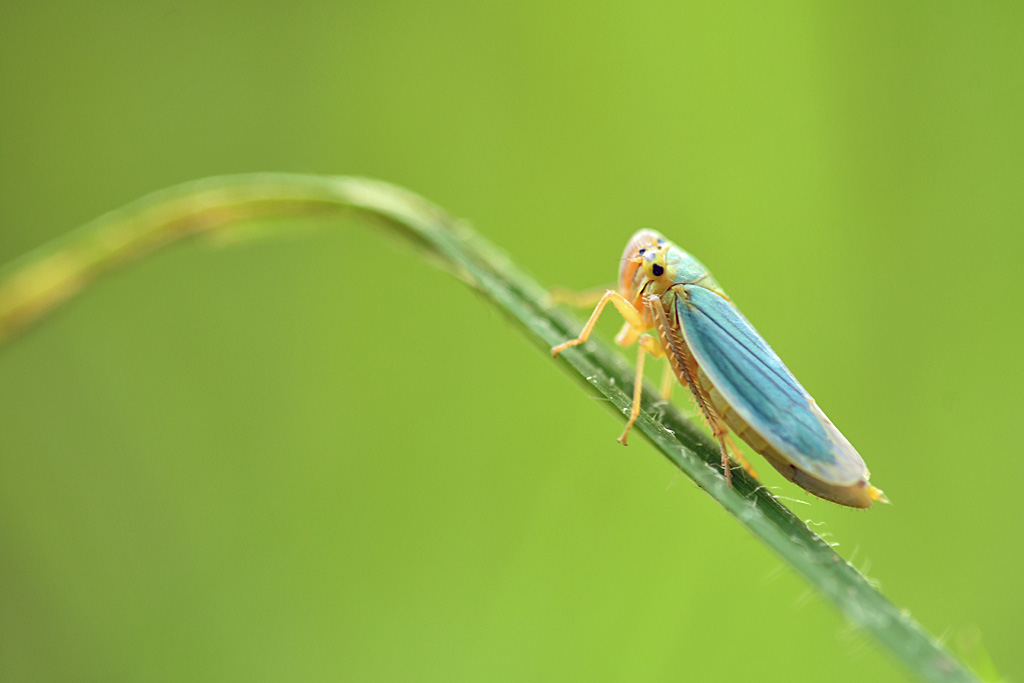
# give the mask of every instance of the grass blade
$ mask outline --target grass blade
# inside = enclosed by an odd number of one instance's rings
[[[345,216],[365,217],[427,252],[432,259],[479,290],[520,327],[530,341],[544,350],[577,335],[581,323],[549,304],[545,289],[463,224],[417,195],[384,183],[357,178],[272,174],[258,174],[205,179],[156,193],[99,218],[0,270],[0,345],[78,293],[103,274],[174,242],[191,238],[228,242],[246,238],[245,227],[258,219]],[[974,676],[906,613],[898,609],[797,517],[741,470],[733,474],[734,487],[727,487],[719,469],[719,451],[701,431],[668,405],[657,418],[644,410],[635,426],[657,449],[738,521],[773,550],[855,624],[873,636],[921,678],[931,681],[974,681]],[[623,415],[628,414],[633,371],[618,354],[593,341],[562,353],[557,361],[591,393],[609,400]],[[645,390],[645,406],[657,402],[655,393]]]

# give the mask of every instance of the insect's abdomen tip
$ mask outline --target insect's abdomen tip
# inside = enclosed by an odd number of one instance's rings
[[[869,486],[868,494],[871,499],[878,502],[886,504],[890,504],[890,502],[883,492],[883,491],[873,486]]]

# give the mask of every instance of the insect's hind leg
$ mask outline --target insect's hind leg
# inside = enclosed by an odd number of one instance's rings
[[[661,300],[651,296],[647,301],[654,317],[661,341],[662,348],[666,349],[672,367],[677,376],[690,390],[698,409],[720,446],[721,454],[721,464],[727,484],[731,487],[732,481],[730,455],[734,456],[749,473],[756,476],[749,464],[728,437],[729,429],[722,416],[718,414],[710,397],[700,380],[699,368],[682,335],[670,322]]]
[[[730,458],[738,462],[749,475],[757,481],[758,476],[755,470],[730,437],[730,431],[725,421],[725,414],[719,415],[701,384],[697,372],[688,375],[694,379],[693,383],[690,387],[696,398],[700,393],[704,398],[697,398],[696,402],[715,439],[719,443],[721,454],[721,463],[724,477],[728,485],[732,486],[732,470],[730,462]]]
[[[731,487],[732,479],[730,458],[738,462],[749,475],[757,481],[758,475],[747,459],[743,456],[741,451],[729,437],[729,431],[724,422],[716,416],[716,422],[709,421],[714,437],[719,443],[722,456],[721,464],[726,481]]]
[[[712,412],[707,411],[701,406],[705,419],[712,431],[714,438],[720,444],[721,458],[721,465],[727,485],[731,487],[732,483],[729,446],[732,445],[728,437],[728,427]]]

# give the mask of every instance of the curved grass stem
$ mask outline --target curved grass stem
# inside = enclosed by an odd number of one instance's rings
[[[420,197],[392,185],[360,178],[275,174],[256,174],[205,179],[155,193],[99,218],[0,270],[0,345],[83,290],[97,277],[172,243],[191,238],[232,241],[245,238],[244,227],[257,219],[338,216],[352,215],[370,219],[425,250],[433,259],[479,290],[521,328],[529,341],[546,350],[577,335],[581,324],[552,305],[545,289],[462,223]],[[719,451],[699,429],[645,387],[643,406],[657,406],[658,417],[644,409],[634,425],[662,454],[840,610],[854,624],[863,629],[923,679],[933,681],[974,681],[974,676],[908,615],[894,606],[853,567],[758,483],[737,470],[729,488],[718,471]],[[630,411],[633,369],[596,340],[564,352],[557,361],[590,392],[607,399],[624,416]]]

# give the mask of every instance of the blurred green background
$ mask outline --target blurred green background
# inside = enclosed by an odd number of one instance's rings
[[[543,282],[582,288],[612,283],[624,243],[637,227],[655,227],[702,260],[864,456],[894,505],[859,513],[812,498],[755,460],[764,478],[893,599],[970,660],[991,656],[1003,676],[1024,677],[1019,615],[1024,592],[1021,510],[1024,374],[1020,340],[1024,273],[1024,8],[1018,3],[862,3],[853,8],[807,3],[406,3],[380,1],[336,3],[2,3],[0,11],[0,263],[152,190],[206,175],[261,170],[367,175],[404,185],[467,219]],[[105,281],[0,353],[0,677],[4,680],[814,680],[905,680],[907,674],[638,438],[627,450],[615,443],[622,421],[588,397],[476,294],[354,221],[331,230],[215,251],[194,244],[169,250]]]

